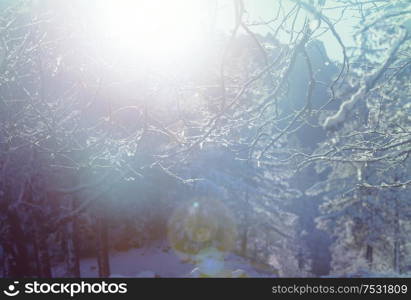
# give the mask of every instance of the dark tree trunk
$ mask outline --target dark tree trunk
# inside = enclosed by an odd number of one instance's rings
[[[108,231],[107,220],[104,207],[100,207],[97,217],[96,227],[97,237],[97,255],[98,265],[99,277],[106,278],[110,276],[109,254],[108,247]]]
[[[31,202],[33,205],[41,208],[41,210],[35,209],[31,214],[31,218],[34,234],[34,242],[36,251],[36,259],[38,266],[38,272],[37,276],[41,278],[50,278],[52,277],[50,260],[48,242],[48,237],[50,233],[50,229],[48,226],[48,217],[45,213],[48,207],[48,198],[45,189],[44,178],[40,175],[32,175],[31,182],[31,187],[28,202]]]
[[[242,235],[241,244],[241,252],[243,256],[247,257],[248,241],[248,226],[249,218],[248,214],[249,204],[249,196],[248,187],[245,196],[245,203],[244,210],[245,208],[244,215],[244,227]]]
[[[394,272],[401,273],[401,256],[400,258],[401,253],[400,252],[401,248],[400,225],[400,210],[398,201],[395,197],[394,199],[395,203],[395,208],[394,229],[394,247],[393,252],[394,250],[393,266]]]
[[[33,246],[33,254],[35,266],[35,274],[37,275],[41,273],[40,267],[39,254],[38,255],[39,250],[37,246],[38,243],[36,241],[35,233],[33,230],[31,233],[31,242]]]
[[[35,237],[38,267],[38,277],[45,278],[52,278],[50,259],[48,245],[47,234],[44,230],[42,223],[37,218],[36,222]]]
[[[241,251],[242,255],[246,257],[247,256],[248,240],[248,228],[244,228],[242,236],[241,245]]]
[[[69,277],[77,278],[81,277],[80,265],[78,244],[79,240],[79,234],[78,221],[77,217],[73,217],[71,221],[67,223],[66,228],[65,248],[66,260],[66,276]],[[70,200],[71,206],[71,210],[75,210],[77,207],[77,202],[75,198]]]
[[[3,242],[4,258],[4,269],[3,273],[5,278],[16,278],[27,277],[32,275],[32,271],[29,263],[27,246],[26,239],[24,232],[21,226],[21,221],[17,213],[13,210],[9,210],[7,214],[8,227],[6,235]]]
[[[367,245],[366,248],[366,257],[365,257],[368,263],[370,268],[372,267],[373,259],[373,247],[369,245]]]
[[[77,228],[76,230],[77,225],[75,220],[74,220],[66,225],[66,239],[65,244],[66,272],[66,276],[76,278],[81,277],[80,266],[79,258],[78,247]]]

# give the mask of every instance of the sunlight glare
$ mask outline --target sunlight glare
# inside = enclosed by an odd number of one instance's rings
[[[98,19],[97,23],[111,47],[116,47],[131,54],[138,55],[151,62],[156,61],[178,60],[186,55],[196,47],[200,37],[202,28],[201,23],[202,16],[201,1],[195,0],[176,0],[172,1],[156,0],[102,0],[97,2]]]

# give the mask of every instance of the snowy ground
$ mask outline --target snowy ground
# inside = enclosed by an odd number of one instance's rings
[[[205,273],[212,277],[239,277],[243,276],[252,277],[272,277],[276,275],[258,271],[245,259],[234,254],[229,254],[224,256],[220,253],[211,251],[203,253],[201,258],[201,262],[196,263],[187,261],[185,258],[177,254],[164,243],[158,242],[149,247],[144,248],[132,249],[125,252],[118,252],[110,254],[110,264],[112,277],[154,277],[155,275],[159,277],[199,277]],[[81,260],[81,277],[98,277],[98,271],[96,258],[87,258]],[[53,270],[53,277],[64,277],[64,264],[59,264]]]

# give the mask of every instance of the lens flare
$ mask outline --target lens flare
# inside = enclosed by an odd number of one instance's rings
[[[217,251],[222,254],[234,249],[236,238],[236,228],[234,220],[229,211],[220,201],[206,198],[202,198],[184,203],[177,208],[170,219],[168,226],[168,235],[170,243],[174,250],[178,253],[194,256],[193,259],[200,259],[202,254],[211,252],[204,252],[214,248],[214,255]],[[201,255],[196,258],[195,255]]]

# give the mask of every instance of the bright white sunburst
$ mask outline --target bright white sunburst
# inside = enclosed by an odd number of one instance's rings
[[[188,54],[193,48],[197,47],[204,29],[204,1],[198,0],[99,0],[97,4],[95,16],[98,30],[104,34],[104,40],[111,47],[116,47],[129,52],[127,53],[141,56],[145,59],[152,61],[178,60]]]

